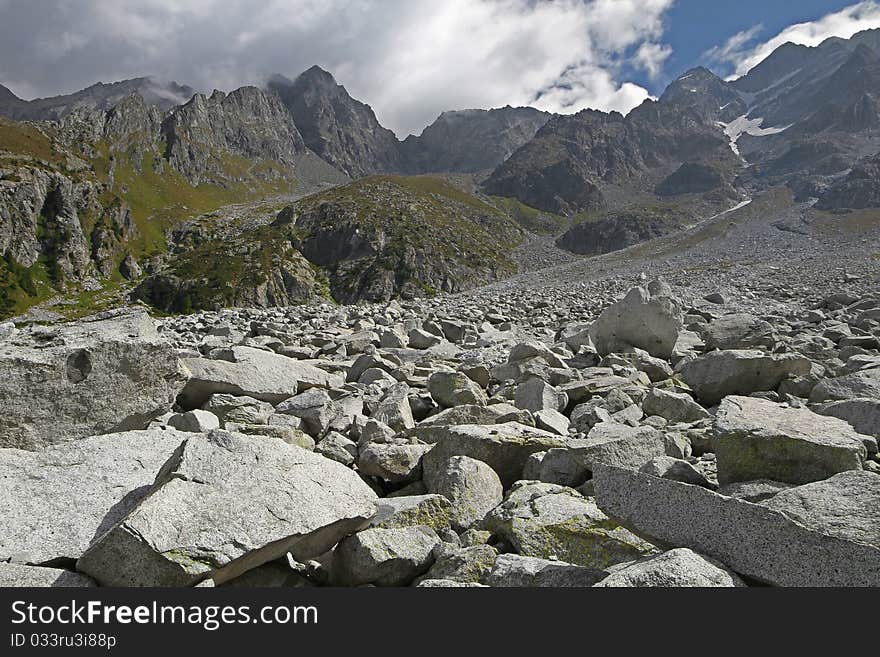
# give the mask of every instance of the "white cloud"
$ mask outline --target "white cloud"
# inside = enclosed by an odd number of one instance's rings
[[[651,79],[656,79],[662,71],[663,65],[672,53],[672,48],[666,44],[660,44],[649,42],[645,42],[639,47],[634,56],[634,64],[638,67],[646,71]]]
[[[874,0],[866,0],[825,16],[815,21],[791,25],[767,41],[755,44],[754,40],[761,29],[759,25],[733,36],[722,46],[710,50],[705,54],[717,62],[732,65],[734,78],[744,75],[767,57],[776,49],[787,42],[814,47],[831,37],[849,38],[861,31],[880,27],[880,4]]]
[[[621,79],[624,60],[656,76],[671,51],[662,42],[664,15],[673,0],[216,0],[46,0],[40,3],[13,3],[4,9],[0,27],[0,61],[6,62],[11,78],[27,80],[44,95],[76,90],[100,79],[105,81],[150,74],[209,90],[258,83],[274,71],[293,76],[315,63],[332,72],[353,95],[371,104],[382,122],[402,136],[418,131],[445,109],[533,104],[549,111],[572,112],[588,107],[626,112],[649,96],[646,89]]]

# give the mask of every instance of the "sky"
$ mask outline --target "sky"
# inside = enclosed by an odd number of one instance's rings
[[[861,29],[880,27],[880,0],[508,0],[0,0],[0,82],[24,99],[72,92],[92,84],[148,75],[188,84],[204,92],[262,83],[274,72],[294,77],[315,63],[331,72],[354,97],[372,105],[381,123],[401,137],[418,133],[444,110],[529,105],[552,112],[571,113],[587,108],[627,112],[648,98],[658,96],[669,82],[693,66],[705,65],[723,77],[742,75],[787,40],[812,46],[833,35],[847,38]]]

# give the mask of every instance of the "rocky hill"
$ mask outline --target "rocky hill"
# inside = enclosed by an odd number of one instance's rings
[[[289,193],[297,187],[298,169],[305,178],[323,177],[337,182],[344,178],[310,163],[310,155],[288,113],[275,97],[253,87],[207,97],[196,95],[189,103],[164,113],[138,95],[129,96],[109,110],[78,109],[59,121],[30,124],[2,120],[0,127],[0,222],[3,228],[0,250],[4,281],[2,301],[6,315],[63,290],[71,299],[118,287],[127,279],[137,279],[142,271],[139,263],[166,251],[166,231],[184,219],[237,201]]]

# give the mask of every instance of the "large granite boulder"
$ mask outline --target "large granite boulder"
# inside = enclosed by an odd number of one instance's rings
[[[433,551],[441,542],[434,529],[422,526],[400,528],[369,528],[345,539],[334,549],[331,571],[332,580],[335,584],[351,586],[370,584],[381,586],[404,586],[410,584],[414,579],[428,570],[434,561]]]
[[[662,432],[647,426],[635,427],[609,422],[596,424],[587,439],[569,440],[565,447],[549,449],[541,462],[540,473],[541,481],[568,486],[579,486],[589,479],[594,464],[603,463],[634,469],[638,469],[654,457],[666,455],[666,441]]]
[[[880,438],[880,399],[859,398],[840,400],[817,405],[812,409],[817,413],[838,418],[847,421],[858,433]]]
[[[752,315],[740,313],[723,316],[705,324],[698,325],[697,331],[704,343],[707,350],[714,350],[766,348],[770,349],[774,346],[776,339],[773,328],[771,324]]]
[[[462,530],[467,529],[483,519],[485,515],[503,500],[503,490],[501,481],[495,471],[485,463],[466,456],[452,456],[440,467],[432,469],[425,477],[425,483],[429,492],[440,494],[452,502],[454,523],[457,529]]]
[[[880,366],[868,369],[861,370],[830,379],[823,379],[813,389],[810,395],[810,401],[814,403],[862,398],[880,399]]]
[[[705,403],[711,405],[716,404],[727,395],[747,395],[753,392],[775,390],[784,379],[810,374],[811,364],[808,359],[794,354],[770,355],[757,350],[725,350],[711,352],[685,363],[680,369],[680,377],[693,391],[696,397]]]
[[[210,577],[218,585],[288,553],[301,562],[323,554],[344,537],[367,525],[376,512],[376,494],[350,469],[334,461],[276,439],[214,431],[206,437],[198,436],[188,439],[162,469],[149,495],[131,512],[94,543],[77,562],[77,568],[107,586],[188,586]]]
[[[309,363],[252,347],[236,346],[222,352],[223,359],[191,358],[183,359],[190,373],[190,377],[180,395],[179,402],[186,409],[199,408],[214,394],[219,393],[250,397],[271,403],[276,404],[312,387],[329,388],[338,387],[343,384],[343,377],[326,372]]]
[[[604,310],[590,328],[590,337],[600,355],[617,352],[624,352],[639,348],[658,358],[668,359],[671,355],[682,327],[683,315],[681,304],[672,294],[671,287],[660,278],[644,286],[632,288],[623,299]]]
[[[866,448],[862,439],[846,421],[816,414],[807,409],[786,407],[759,398],[728,396],[721,402],[715,418],[712,444],[716,457],[719,484],[765,479],[794,484],[803,484],[827,478],[839,472],[861,469],[866,457]]]
[[[98,538],[125,516],[148,492],[158,473],[179,446],[193,434],[156,430],[103,435],[51,446],[39,452],[0,448],[0,561],[8,560],[25,564],[43,564],[76,560]]]
[[[155,418],[169,411],[186,380],[186,374],[170,344],[159,334],[152,319],[142,309],[104,313],[75,323],[25,328],[0,341],[0,446],[34,450],[56,443],[107,433],[143,429]]]
[[[827,480],[788,489],[780,493],[787,496],[773,504],[775,495],[756,503],[722,495],[700,487],[611,466],[597,466],[593,476],[599,507],[619,523],[656,544],[671,547],[686,547],[724,564],[736,572],[766,583],[782,586],[880,586],[880,476],[864,471],[849,471],[835,475]]]
[[[559,436],[514,422],[492,425],[465,425],[433,427],[429,428],[436,441],[433,448],[424,455],[422,464],[426,479],[436,477],[452,456],[466,456],[488,464],[498,475],[503,485],[507,487],[520,478],[526,461],[531,454],[562,446],[564,442]]]

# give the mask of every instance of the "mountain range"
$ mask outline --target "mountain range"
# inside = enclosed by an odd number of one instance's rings
[[[456,291],[509,275],[518,269],[512,251],[536,232],[551,233],[560,249],[587,255],[603,253],[682,229],[778,187],[788,188],[793,200],[815,199],[815,207],[832,212],[880,206],[880,30],[868,30],[847,39],[832,38],[813,48],[786,43],[741,78],[725,82],[706,68],[694,68],[673,81],[659,98],[648,100],[626,115],[587,109],[572,115],[554,115],[529,107],[445,111],[420,134],[401,140],[381,125],[370,106],[353,98],[327,71],[315,66],[293,79],[275,74],[265,85],[203,95],[184,85],[146,77],[109,84],[99,83],[70,95],[25,101],[0,85],[0,246],[0,316],[13,315],[59,294],[83,311],[116,294],[131,294],[169,312],[227,305],[285,305],[324,295],[340,301],[373,300]]]

